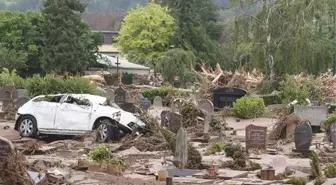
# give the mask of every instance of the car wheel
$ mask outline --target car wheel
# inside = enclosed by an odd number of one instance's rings
[[[24,116],[20,119],[19,126],[19,131],[21,136],[24,137],[36,137],[37,131],[37,124],[35,118],[31,116]]]
[[[105,142],[110,138],[109,135],[108,127],[111,126],[113,127],[115,132],[111,133],[113,134],[117,134],[119,131],[119,127],[118,129],[117,123],[110,121],[112,120],[105,119],[101,121],[97,129],[98,133],[97,140],[99,142]],[[113,139],[113,136],[112,137]]]

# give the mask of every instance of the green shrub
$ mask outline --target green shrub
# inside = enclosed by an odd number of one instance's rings
[[[8,69],[4,68],[0,74],[0,86],[9,85],[13,85],[17,88],[24,88],[25,84],[25,79],[24,79],[16,74],[16,71],[14,70],[10,72]]]
[[[92,149],[88,155],[88,157],[94,161],[101,163],[105,162],[108,163],[117,165],[124,166],[125,164],[123,159],[116,156],[112,153],[111,152],[106,146],[101,145]]]
[[[262,98],[264,102],[265,106],[276,104],[281,104],[281,100],[279,96],[277,95],[266,95],[259,97]]]
[[[332,124],[336,122],[336,113],[332,113],[334,114],[330,114],[328,117],[328,119],[322,122],[322,127],[327,134],[328,136],[330,132],[330,131],[329,129]]]
[[[336,165],[334,164],[331,164],[327,165],[327,166],[324,171],[325,171],[325,176],[328,178],[335,178],[336,176]]]
[[[321,102],[323,101],[323,92],[321,87],[321,83],[312,76],[308,76],[310,77],[306,78],[301,82],[299,83],[306,89],[308,93],[308,98],[311,100],[313,100]]]
[[[34,96],[44,94],[48,94],[69,93],[78,93],[97,94],[97,90],[95,85],[93,84],[87,79],[76,77],[69,79],[65,79],[55,78],[55,77],[51,75],[47,75],[44,77],[42,77],[38,75],[35,75],[31,78],[27,79],[27,82],[26,89],[29,95]]]
[[[241,145],[237,144],[232,144],[230,143],[226,145],[224,150],[225,150],[226,157],[234,157],[234,153],[237,152],[244,152]]]
[[[307,104],[306,99],[306,97],[307,99],[309,94],[308,91],[305,86],[303,86],[299,83],[298,83],[294,77],[288,75],[284,78],[286,79],[282,82],[281,81],[280,90],[280,97],[282,101],[282,103],[289,103],[295,100],[297,100],[299,105],[303,104]]]
[[[307,179],[303,177],[293,177],[291,178],[284,183],[286,184],[301,185],[306,185],[307,183]]]
[[[216,143],[215,143],[211,146],[210,151],[211,154],[215,154],[215,153],[224,151],[226,147],[226,144],[222,142],[218,142]]]
[[[262,98],[253,98],[243,97],[239,99],[233,104],[233,112],[235,116],[240,117],[246,119],[256,118],[260,117],[265,114],[266,108],[264,102]]]
[[[168,94],[172,93],[176,95],[182,95],[186,94],[186,92],[180,91],[177,89],[171,86],[162,86],[164,87],[157,88],[146,90],[142,92],[142,95],[150,101],[152,102],[156,96],[158,96],[162,98],[165,98]]]

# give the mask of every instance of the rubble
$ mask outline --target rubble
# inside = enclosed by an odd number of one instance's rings
[[[293,141],[294,137],[294,133],[296,125],[300,124],[303,120],[299,119],[301,118],[295,115],[289,115],[284,117],[274,125],[273,130],[270,132],[269,137],[270,140],[273,140],[286,139],[288,143],[289,142]]]

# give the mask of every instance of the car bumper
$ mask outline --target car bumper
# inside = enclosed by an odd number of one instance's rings
[[[15,121],[19,121],[18,120],[20,116],[19,112],[18,114],[17,112],[15,116]]]

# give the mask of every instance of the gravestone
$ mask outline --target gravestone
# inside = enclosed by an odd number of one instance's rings
[[[28,97],[24,97],[26,96],[22,97],[18,99],[14,102],[15,107],[18,108],[20,107],[29,101],[31,99]]]
[[[11,98],[13,94],[13,93],[15,90],[15,86],[11,85],[6,85],[0,88],[0,98]]]
[[[162,98],[158,96],[156,96],[153,101],[153,106],[156,107],[162,107],[163,106],[162,102]]]
[[[330,137],[333,144],[333,148],[336,148],[336,123],[334,123],[330,126],[329,130],[330,128]]]
[[[114,101],[115,97],[115,93],[113,89],[108,88],[106,91],[106,98],[107,98],[112,101]]]
[[[119,88],[115,90],[114,95],[115,93],[114,102],[119,105],[126,103],[127,92],[121,85]]]
[[[149,100],[147,98],[141,97],[140,100],[140,108],[141,108],[143,112],[147,113],[149,108],[150,108],[151,104]]]
[[[160,115],[161,121],[161,126],[168,127],[169,123],[170,117],[171,112],[167,110],[163,110],[165,111],[162,111]]]
[[[179,114],[172,112],[170,112],[169,120],[168,124],[169,122],[168,126],[169,130],[173,132],[173,133],[177,133],[180,128],[181,128],[182,124],[182,116]]]
[[[12,143],[8,140],[7,139],[0,136],[0,165],[2,165],[5,161],[6,163],[6,161],[10,155],[14,153],[14,147]]]
[[[180,127],[176,136],[176,143],[175,152],[175,161],[176,161],[178,165],[177,167],[181,169],[184,169],[187,164],[188,158],[188,146],[187,131],[182,127]]]
[[[214,96],[213,103],[215,108],[217,109],[221,109],[225,107],[232,107],[236,100],[246,95],[247,92],[245,90],[237,88],[218,88],[213,91],[213,98]]]
[[[294,108],[294,114],[305,120],[309,120],[312,126],[316,126],[320,127],[321,126],[321,122],[327,119],[328,115],[328,109],[330,109],[326,106],[307,106],[295,105]]]
[[[199,107],[202,111],[205,116],[204,125],[204,134],[208,134],[209,129],[212,115],[213,115],[214,111],[214,107],[211,101],[207,100],[202,100],[198,103],[199,105]]]
[[[267,127],[256,126],[251,124],[252,125],[248,125],[245,129],[245,138],[247,152],[249,148],[261,149],[266,149],[266,143],[267,131]]]
[[[107,91],[104,89],[98,86],[97,89],[99,96],[106,97]]]
[[[25,96],[25,89],[16,89],[13,93],[13,99],[18,99]]]
[[[307,122],[305,122],[305,123],[297,125],[295,130],[294,139],[296,151],[303,154],[304,157],[309,157],[309,150],[312,140],[312,134],[313,136],[311,125]]]
[[[125,111],[133,113],[135,113],[135,107],[133,103],[123,103],[125,104],[120,104],[120,108],[124,110]]]

